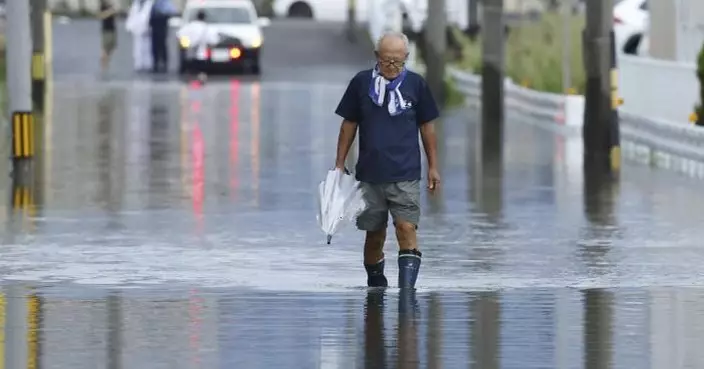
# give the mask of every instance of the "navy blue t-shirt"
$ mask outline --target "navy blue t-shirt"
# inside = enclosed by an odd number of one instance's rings
[[[404,100],[411,106],[399,115],[391,116],[388,111],[388,91],[382,107],[376,105],[369,96],[369,88],[372,81],[372,69],[359,72],[350,82],[335,112],[344,119],[358,124],[359,136],[359,156],[356,168],[356,177],[359,181],[371,183],[385,183],[417,180],[421,178],[421,157],[419,139],[419,127],[439,117],[438,108],[426,82],[419,74],[408,71],[399,89]]]

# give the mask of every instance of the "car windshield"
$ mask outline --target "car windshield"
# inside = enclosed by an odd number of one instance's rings
[[[205,21],[208,23],[219,24],[247,24],[252,23],[251,15],[248,9],[241,7],[203,7],[205,8],[191,9],[186,20],[189,22],[196,20],[199,11],[203,11],[206,17]]]

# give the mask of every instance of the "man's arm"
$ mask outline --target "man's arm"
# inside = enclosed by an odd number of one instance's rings
[[[358,90],[359,86],[355,76],[350,82],[335,111],[337,115],[343,118],[339,133],[335,163],[335,167],[339,169],[344,169],[344,164],[352,144],[355,138],[361,116],[359,106],[360,106]]]
[[[420,132],[422,141],[428,162],[428,166],[430,170],[437,170],[437,144],[435,131],[434,126],[434,120],[421,125],[420,128]]]
[[[108,9],[99,13],[98,16],[99,19],[103,20],[117,13],[117,9],[113,8],[115,7],[110,6]]]
[[[346,158],[353,143],[357,132],[358,124],[355,122],[345,119],[342,123],[340,129],[337,146],[337,152],[335,164],[335,168],[344,169],[344,165]]]

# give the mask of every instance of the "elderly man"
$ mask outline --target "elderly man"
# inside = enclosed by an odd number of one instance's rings
[[[398,261],[399,270],[398,281],[399,288],[414,288],[420,267],[422,254],[418,249],[416,232],[420,216],[420,197],[421,157],[418,136],[419,131],[428,161],[428,188],[431,192],[438,188],[440,180],[436,155],[436,139],[433,121],[440,115],[437,106],[426,82],[421,76],[404,68],[408,55],[408,39],[403,33],[387,32],[379,39],[375,51],[377,62],[374,68],[360,72],[351,80],[336,110],[336,114],[343,118],[338,139],[336,168],[343,168],[346,157],[359,128],[359,156],[356,168],[356,178],[361,182],[368,208],[357,218],[357,227],[366,232],[364,251],[364,264],[368,277],[367,284],[371,287],[388,287],[388,282],[384,274],[384,247],[389,211],[392,217],[399,248]]]

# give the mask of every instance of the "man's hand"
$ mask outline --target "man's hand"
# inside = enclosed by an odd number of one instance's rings
[[[438,170],[434,168],[430,168],[428,171],[428,190],[432,192],[434,192],[440,185],[440,176]]]

